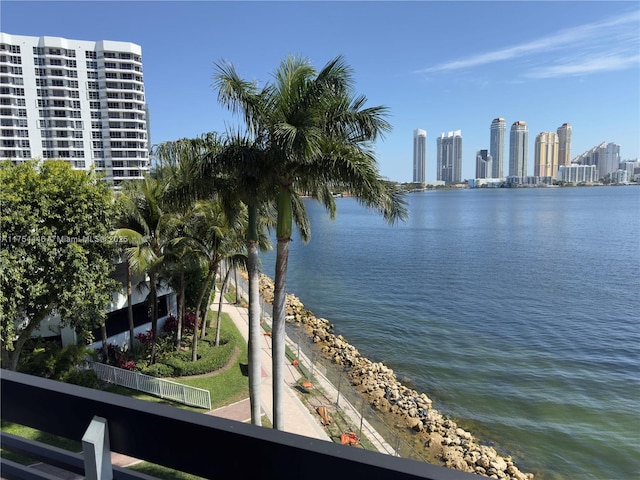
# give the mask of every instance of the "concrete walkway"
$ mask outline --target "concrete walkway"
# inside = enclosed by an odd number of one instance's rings
[[[300,435],[332,441],[320,423],[320,417],[314,418],[294,390],[300,378],[299,373],[295,367],[288,364],[285,368],[285,382],[289,388],[285,388],[285,395],[283,399],[284,421],[284,431]],[[272,360],[271,337],[267,335],[262,335],[261,356],[262,379],[261,390],[261,407],[265,415],[273,422],[272,381]],[[250,420],[250,414],[249,399],[234,404],[214,410],[209,414],[245,422]],[[241,333],[244,339],[248,342],[248,309],[224,302],[222,308],[223,313],[227,313]],[[211,307],[216,313],[218,307],[217,296]]]

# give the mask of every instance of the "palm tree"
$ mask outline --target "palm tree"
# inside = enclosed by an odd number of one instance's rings
[[[217,196],[225,211],[241,202],[247,206],[247,224],[245,238],[247,253],[247,270],[249,278],[249,339],[248,343],[249,377],[249,390],[251,409],[251,422],[255,425],[261,425],[260,391],[261,387],[261,351],[259,285],[259,261],[258,250],[267,248],[258,223],[259,212],[264,210],[262,199],[267,198],[263,190],[263,179],[271,174],[268,164],[263,160],[264,152],[254,139],[237,134],[230,134],[223,138],[216,133],[209,133],[194,139],[183,139],[158,145],[155,149],[155,157],[165,165],[184,171],[179,175],[173,175],[173,181],[168,189],[168,196],[174,201],[185,202]]]
[[[379,210],[391,224],[407,216],[401,192],[379,174],[372,146],[373,142],[391,127],[384,117],[387,113],[385,107],[364,108],[366,96],[354,96],[351,70],[339,56],[317,72],[305,58],[290,56],[281,63],[274,76],[274,82],[259,90],[255,84],[241,80],[231,65],[218,65],[216,79],[222,101],[234,111],[242,114],[250,132],[265,150],[264,156],[272,174],[263,178],[262,191],[273,192],[277,202],[277,244],[272,339],[274,428],[283,430],[284,422],[282,403],[284,387],[286,277],[289,247],[294,219],[304,242],[310,235],[308,218],[298,192],[304,192],[320,201],[334,217],[336,209],[331,187],[345,184],[363,205]]]
[[[147,177],[143,180],[125,184],[123,188],[123,203],[125,209],[123,213],[127,226],[114,231],[115,236],[126,238],[131,246],[126,249],[127,258],[132,270],[137,273],[143,273],[147,275],[149,280],[148,285],[149,290],[148,301],[151,316],[152,330],[152,349],[150,363],[154,363],[156,357],[158,330],[158,296],[157,292],[165,257],[165,249],[172,237],[172,230],[171,214],[163,209],[162,198],[163,188],[161,182],[151,177]]]

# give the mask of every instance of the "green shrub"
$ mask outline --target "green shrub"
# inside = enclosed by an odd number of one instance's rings
[[[157,363],[149,366],[145,366],[140,369],[140,372],[147,375],[155,377],[169,377],[174,376],[174,371],[172,367],[163,363]]]
[[[171,368],[173,372],[173,376],[187,376],[200,375],[212,372],[221,368],[227,364],[236,348],[236,341],[235,337],[221,337],[220,346],[214,347],[215,337],[215,331],[211,330],[208,337],[203,340],[199,340],[198,347],[198,358],[195,362],[191,360],[192,354],[191,350],[175,352],[170,358],[163,360],[163,364]]]
[[[59,379],[62,381],[73,384],[89,388],[98,389],[100,386],[100,382],[98,378],[93,370],[72,370]]]

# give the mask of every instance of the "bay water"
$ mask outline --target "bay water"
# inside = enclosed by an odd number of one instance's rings
[[[485,443],[495,446],[500,454],[513,456],[521,470],[535,473],[537,479],[632,480],[640,477],[640,186],[603,187],[437,190],[407,194],[409,220],[390,227],[377,213],[364,209],[354,198],[337,198],[337,217],[333,220],[314,200],[305,203],[311,222],[312,241],[305,245],[296,236],[290,246],[287,291],[299,297],[307,309],[335,324],[335,334],[341,334],[366,357],[392,368],[402,383],[430,396],[436,409],[453,417]],[[274,278],[274,251],[261,255],[264,272]]]

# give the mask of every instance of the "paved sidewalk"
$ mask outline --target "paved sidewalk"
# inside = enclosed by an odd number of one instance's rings
[[[302,402],[294,390],[300,377],[299,373],[295,367],[288,364],[285,368],[285,382],[291,388],[285,388],[285,395],[283,399],[284,421],[284,431],[300,435],[331,441],[329,436],[320,423],[320,417],[314,418],[307,408]],[[261,408],[271,422],[273,421],[272,382],[272,364],[271,337],[263,334],[261,362],[262,374],[261,397]],[[224,302],[221,310],[228,314],[247,342],[248,339],[248,309]],[[250,420],[249,399],[209,412],[213,415],[244,421]],[[219,294],[211,308],[217,311]]]

